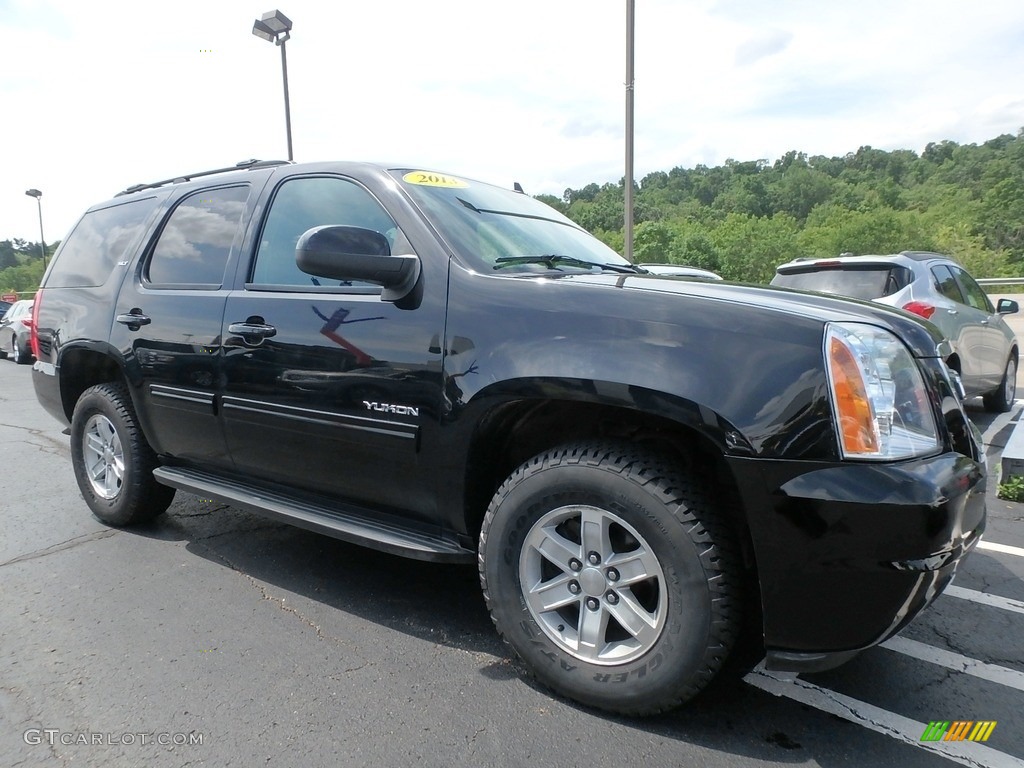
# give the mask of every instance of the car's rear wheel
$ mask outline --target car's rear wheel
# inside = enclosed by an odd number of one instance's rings
[[[105,383],[87,389],[77,401],[71,424],[71,449],[73,466],[80,490],[93,513],[103,522],[117,527],[146,521],[164,512],[173,500],[174,489],[158,484],[151,473],[159,462],[137,424],[137,419],[129,394],[121,384]]]
[[[716,674],[731,651],[740,625],[738,564],[733,536],[718,512],[707,500],[696,478],[663,458],[618,444],[582,444],[553,449],[523,464],[497,491],[486,514],[480,540],[480,572],[485,598],[497,629],[541,681],[560,693],[586,704],[625,714],[652,714],[675,707],[697,694]]]
[[[1011,356],[1007,362],[999,388],[983,396],[983,402],[986,410],[993,412],[1006,412],[1010,411],[1015,400],[1017,365],[1016,359]]]

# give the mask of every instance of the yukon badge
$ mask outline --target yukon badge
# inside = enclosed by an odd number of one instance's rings
[[[364,400],[363,402],[367,409],[373,411],[403,415],[415,416],[419,416],[419,408],[411,406],[377,402]]]

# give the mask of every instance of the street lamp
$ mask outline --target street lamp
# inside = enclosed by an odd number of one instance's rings
[[[42,194],[40,190],[36,189],[29,189],[24,193],[28,196],[35,198],[37,203],[40,229],[40,244],[42,255],[44,272],[46,267],[46,252],[45,241],[43,233],[43,222],[41,210],[41,198]]]
[[[284,90],[284,97],[288,155],[288,161],[293,159],[288,81],[285,43],[290,37],[292,22],[277,9],[264,13],[261,18],[254,21],[252,32],[256,36],[276,44],[281,50],[281,54]]]

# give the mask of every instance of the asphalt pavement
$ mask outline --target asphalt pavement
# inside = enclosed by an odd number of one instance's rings
[[[36,403],[27,367],[0,360],[0,766],[558,766],[931,766],[1024,766],[1024,506],[990,498],[988,533],[947,592],[897,639],[832,672],[786,680],[758,673],[720,683],[687,706],[667,716],[638,720],[608,716],[565,701],[534,684],[503,646],[490,624],[473,567],[430,565],[376,553],[180,492],[167,515],[143,529],[108,529],[90,515],[73,481],[67,435]],[[931,721],[995,722],[985,743],[923,742],[920,737]],[[993,419],[972,402],[971,415],[984,431],[993,467],[1022,406]]]

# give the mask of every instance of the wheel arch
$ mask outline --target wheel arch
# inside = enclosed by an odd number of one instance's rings
[[[571,383],[563,380],[556,382],[534,382],[517,396],[510,393],[482,392],[490,402],[479,414],[466,448],[463,483],[464,531],[475,541],[490,500],[503,481],[521,464],[537,454],[562,444],[591,440],[614,440],[645,447],[690,467],[712,483],[711,495],[726,516],[739,541],[745,567],[755,569],[748,522],[734,477],[725,458],[734,431],[714,412],[682,398],[622,385],[610,385],[606,392],[617,390],[620,395],[628,390],[631,400],[600,396],[601,386],[587,382],[588,396],[573,396]],[[545,397],[537,388],[547,391]]]
[[[105,343],[84,343],[62,347],[58,359],[61,406],[70,424],[76,404],[83,393],[92,386],[109,382],[119,382],[124,384],[132,400],[144,434],[149,438],[149,431],[144,414],[138,407],[135,390],[131,383],[120,356],[113,347]]]

